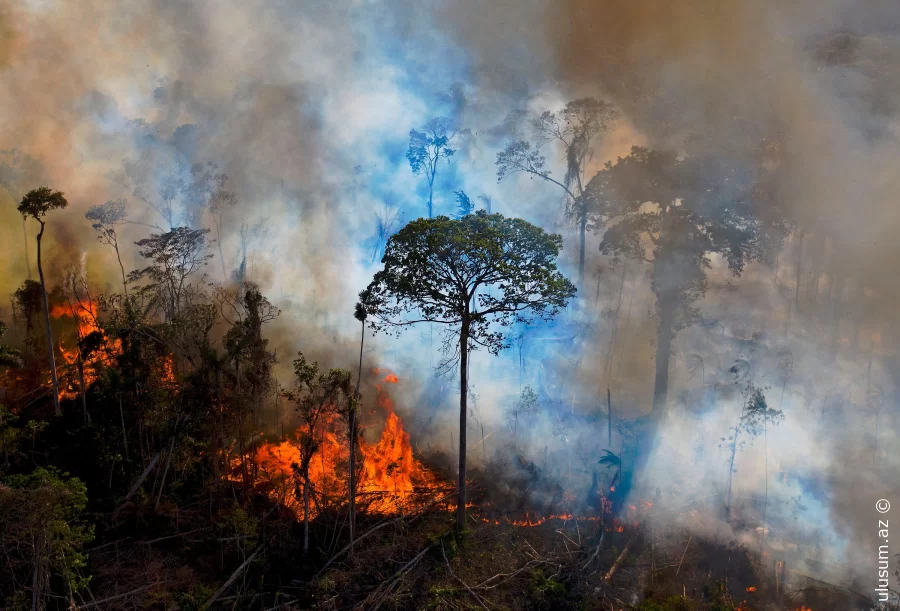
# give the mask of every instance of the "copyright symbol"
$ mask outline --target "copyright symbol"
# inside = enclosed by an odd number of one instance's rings
[[[878,512],[882,514],[886,513],[890,510],[891,506],[889,500],[881,499],[876,502],[875,507]]]

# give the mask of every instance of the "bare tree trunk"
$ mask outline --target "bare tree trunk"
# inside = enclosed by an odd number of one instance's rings
[[[86,387],[84,373],[84,362],[79,358],[78,368],[79,374],[80,391],[83,409],[85,424],[90,424],[91,421],[87,406],[86,395]]]
[[[666,408],[669,364],[673,335],[674,313],[674,306],[662,303],[656,355],[656,367],[652,415],[657,418],[663,414]]]
[[[607,388],[608,417],[608,446],[610,453],[612,450],[612,418],[611,395],[610,390],[611,389]]]
[[[128,296],[126,275],[122,261],[120,253],[117,242],[115,242],[114,245],[117,258],[119,264],[122,277],[124,293],[126,297]]]
[[[463,317],[460,334],[460,419],[459,452],[458,495],[457,520],[457,530],[464,531],[466,524],[466,431],[468,380],[468,339],[469,327],[468,312]]]
[[[40,611],[42,607],[42,583],[43,579],[40,560],[41,548],[43,543],[40,534],[35,540],[33,537],[33,564],[32,589],[32,611]]]
[[[165,467],[162,475],[162,479],[155,504],[155,510],[158,510],[159,505],[164,488],[172,456],[174,449],[174,445],[177,433],[178,419],[176,417],[175,428],[170,444],[170,449],[168,453]]]
[[[428,217],[429,219],[433,218],[433,187],[436,174],[436,168],[431,174],[429,178],[429,189],[428,212]]]
[[[50,322],[49,307],[45,280],[42,268],[41,249],[41,242],[45,228],[45,222],[39,221],[41,225],[41,229],[37,236],[37,262],[40,281],[42,292],[45,327],[46,332],[52,384],[52,395],[56,417],[62,416],[59,400],[59,386],[55,363],[54,346]]]
[[[201,608],[201,611],[209,609],[236,580],[240,575],[258,555],[263,548],[258,547],[234,572],[228,579]]]
[[[303,493],[304,515],[304,519],[303,523],[304,527],[303,536],[303,547],[304,555],[308,554],[309,546],[309,497],[310,479],[308,471],[310,467],[307,465],[304,474],[304,488]]]
[[[32,279],[32,273],[30,265],[30,258],[28,248],[27,223],[27,218],[23,215],[23,231],[25,250],[25,257],[27,269],[27,279],[30,280]]]
[[[580,291],[584,291],[584,278],[586,254],[586,234],[587,214],[586,205],[582,204],[582,210],[580,211],[579,232],[580,236],[579,255],[579,279],[578,288]]]
[[[739,428],[735,431],[732,446],[732,450],[729,465],[729,470],[727,494],[725,513],[726,521],[730,521],[733,479],[734,471],[734,466],[736,457],[736,453],[738,445]]]
[[[355,537],[355,516],[356,510],[355,501],[356,479],[356,443],[357,411],[360,398],[361,371],[363,358],[363,351],[365,331],[365,320],[361,320],[361,334],[359,363],[357,381],[353,404],[349,416],[349,509],[350,555],[353,555],[353,545]]]
[[[228,280],[224,259],[221,243],[221,228],[217,223],[217,243],[223,275],[223,282],[227,284]]]
[[[119,404],[120,417],[122,430],[123,439],[123,443],[125,458],[126,462],[129,462],[127,435],[125,426],[124,415],[122,407],[122,403],[121,392],[119,392],[118,400]]]

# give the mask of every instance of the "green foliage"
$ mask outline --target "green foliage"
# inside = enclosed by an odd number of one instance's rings
[[[20,351],[13,347],[0,343],[0,368],[9,367],[19,367],[22,363],[21,355]],[[6,324],[0,321],[0,339],[2,339],[6,332],[7,328]]]
[[[223,513],[215,523],[224,537],[233,537],[252,538],[257,535],[258,519],[237,505],[228,511]]]
[[[23,198],[17,208],[18,212],[25,217],[31,217],[43,224],[43,219],[50,211],[58,209],[63,209],[67,207],[68,203],[63,193],[59,191],[54,191],[48,187],[40,187],[27,193]]]
[[[468,324],[467,334],[472,342],[495,354],[508,345],[504,334],[490,328],[493,321],[506,328],[517,322],[529,323],[534,317],[551,318],[575,294],[575,287],[557,270],[555,262],[562,244],[562,238],[520,219],[509,218],[480,211],[456,220],[444,216],[413,221],[389,239],[383,260],[384,269],[376,274],[371,284],[360,295],[360,300],[372,320],[371,325],[375,330],[397,329],[416,322],[427,321],[452,325]]]
[[[567,601],[569,594],[568,587],[557,579],[554,575],[547,576],[542,569],[536,568],[531,571],[531,578],[529,584],[530,598],[535,600],[535,608],[553,610],[553,609],[572,608],[571,601]]]
[[[294,361],[295,386],[293,390],[286,392],[285,396],[295,404],[302,425],[297,434],[300,458],[299,463],[292,466],[303,479],[305,487],[310,485],[308,478],[310,463],[320,446],[323,432],[321,428],[328,423],[329,415],[337,413],[347,415],[353,403],[354,390],[352,386],[352,375],[349,371],[335,368],[321,373],[317,362],[310,363],[302,353],[298,353],[298,357]]]
[[[88,557],[82,550],[84,545],[93,539],[93,527],[86,524],[81,516],[88,499],[86,487],[80,480],[54,469],[37,468],[29,474],[8,476],[4,480],[6,487],[0,487],[0,542],[13,570],[27,572],[40,571],[39,587],[44,591],[49,585],[51,576],[59,576],[73,592],[84,588],[90,579],[82,574]]]

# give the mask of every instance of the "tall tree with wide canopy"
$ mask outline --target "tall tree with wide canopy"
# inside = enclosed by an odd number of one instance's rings
[[[766,146],[749,153],[709,149],[679,157],[674,153],[633,147],[631,153],[597,174],[586,187],[585,194],[606,228],[600,247],[601,252],[608,255],[623,256],[652,264],[652,288],[656,297],[659,321],[652,420],[657,420],[665,410],[668,386],[668,373],[672,341],[678,331],[694,323],[700,317],[695,304],[707,291],[706,270],[711,267],[711,256],[718,255],[725,261],[733,275],[738,276],[748,262],[763,259],[780,248],[785,234],[784,218],[772,198],[773,174]]]
[[[456,348],[460,371],[460,420],[457,526],[461,531],[465,526],[466,482],[466,430],[469,353],[480,346],[495,355],[509,344],[504,330],[517,322],[528,322],[537,317],[548,319],[555,315],[575,293],[576,289],[557,269],[556,262],[563,239],[525,221],[480,211],[455,220],[444,216],[413,221],[389,239],[382,262],[384,267],[359,297],[374,330],[399,330],[419,322],[446,324],[450,334],[446,345]]]
[[[38,221],[40,225],[40,230],[36,237],[37,245],[37,265],[39,274],[42,296],[46,336],[48,345],[48,354],[50,365],[54,407],[56,416],[62,415],[59,403],[59,384],[56,370],[54,349],[45,279],[42,266],[42,251],[41,246],[46,224],[45,217],[51,210],[67,208],[68,203],[62,192],[53,190],[48,187],[40,187],[27,193],[23,198],[17,208],[24,218],[30,217]]]

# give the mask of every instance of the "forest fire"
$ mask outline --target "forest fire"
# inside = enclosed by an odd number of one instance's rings
[[[99,328],[98,321],[97,307],[93,302],[83,303],[79,301],[77,304],[63,304],[54,306],[49,313],[53,318],[71,318],[76,322],[77,346],[68,349],[61,339],[58,343],[59,350],[68,369],[74,369],[81,376],[70,376],[59,386],[59,399],[74,399],[83,390],[82,385],[86,389],[96,380],[99,366],[111,366],[113,356],[121,352],[121,340],[108,341],[104,332]]]
[[[369,511],[380,513],[399,513],[431,498],[427,493],[442,486],[441,482],[414,457],[409,435],[405,430],[401,418],[395,413],[392,399],[380,384],[376,384],[378,406],[386,416],[383,429],[377,442],[372,444],[360,439],[359,450],[362,459],[360,478],[357,490],[358,504]],[[311,492],[322,500],[311,507],[310,517],[316,515],[328,499],[339,499],[346,496],[348,459],[349,455],[346,425],[337,414],[330,416],[323,426],[318,427],[321,435],[316,453],[310,463]],[[293,485],[293,466],[300,461],[300,451],[297,440],[306,432],[302,427],[291,435],[292,439],[277,443],[266,443],[257,450],[256,457],[260,472],[273,486],[271,496],[297,513],[302,512],[302,484]],[[398,379],[395,374],[387,374],[382,381],[396,384]]]

